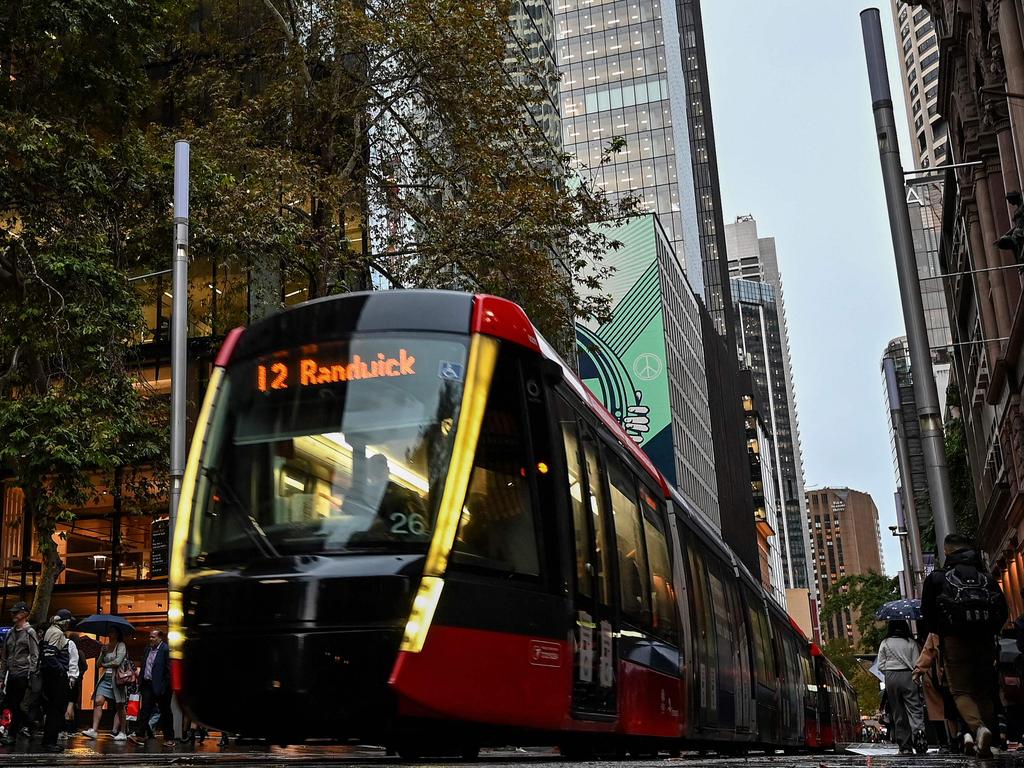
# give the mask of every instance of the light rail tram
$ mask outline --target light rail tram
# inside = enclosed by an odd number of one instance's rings
[[[663,750],[829,749],[852,740],[859,721],[854,690],[723,544],[720,535],[693,513],[610,415],[550,348],[518,305],[493,296],[431,291],[389,291],[324,298],[299,305],[228,335],[212,370],[186,467],[171,564],[170,632],[173,685],[196,720],[226,731],[286,743],[322,738],[383,743],[407,757],[430,754],[474,755],[482,745],[553,744],[569,755],[650,754]]]

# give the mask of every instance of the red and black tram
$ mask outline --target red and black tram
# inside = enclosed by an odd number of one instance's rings
[[[731,751],[753,748],[829,748],[851,736],[857,719],[853,690],[725,547],[719,534],[691,512],[645,456],[543,340],[519,306],[495,297],[431,291],[390,291],[325,298],[294,307],[229,335],[215,364],[193,438],[174,537],[170,614],[173,681],[195,719],[230,732],[292,742],[313,738],[358,739],[393,745],[405,754],[446,747],[466,754],[487,743],[553,743],[567,751],[676,749],[685,744]]]

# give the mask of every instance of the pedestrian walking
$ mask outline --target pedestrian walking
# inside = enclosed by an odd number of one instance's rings
[[[139,683],[141,699],[141,708],[136,732],[129,739],[137,744],[144,745],[152,734],[150,721],[155,708],[159,709],[160,725],[164,735],[164,747],[171,747],[175,745],[173,718],[171,710],[171,692],[169,649],[160,630],[150,631],[147,653],[142,665]]]
[[[889,621],[887,636],[879,646],[877,658],[878,669],[884,674],[885,692],[892,718],[895,742],[899,748],[900,754],[926,753],[928,744],[924,729],[923,709],[920,689],[913,679],[913,673],[920,650],[912,638],[908,622],[901,620]]]
[[[958,739],[960,730],[957,710],[947,685],[941,656],[939,635],[929,632],[915,666],[914,679],[923,686],[924,695],[928,720],[935,724],[937,740],[942,744],[948,744],[951,749]]]
[[[11,721],[2,743],[8,746],[14,745],[22,728],[27,722],[27,713],[23,705],[39,674],[39,641],[35,630],[28,624],[29,610],[28,604],[19,601],[12,606],[11,612],[14,624],[6,637],[0,657],[0,682],[3,686],[4,696],[4,706],[11,711]]]
[[[67,624],[65,634],[68,639],[69,661],[69,694],[64,716],[64,725],[59,738],[63,740],[69,738],[77,729],[77,718],[78,706],[81,699],[81,693],[82,679],[88,666],[87,662],[84,657],[79,651],[77,642],[70,631],[70,627],[73,617]]]
[[[948,684],[960,715],[966,723],[969,732],[964,735],[964,748],[967,755],[976,752],[981,757],[992,757],[993,732],[997,727],[995,704],[995,689],[996,633],[1007,618],[1006,602],[997,582],[986,570],[970,540],[957,534],[950,534],[945,538],[944,549],[946,557],[944,569],[933,571],[925,580],[922,592],[922,620],[927,631],[938,635]]]
[[[96,740],[104,704],[108,704],[114,713],[112,732],[115,741],[127,741],[127,736],[124,730],[127,723],[124,709],[127,698],[126,686],[116,678],[128,660],[123,632],[115,626],[107,643],[97,662],[102,670],[94,698],[93,721],[91,728],[84,731],[82,735]]]
[[[42,747],[43,752],[60,752],[64,750],[58,743],[58,736],[63,725],[72,684],[71,661],[69,643],[66,633],[72,618],[70,611],[63,609],[51,618],[50,623],[45,631],[40,648],[40,672],[42,679],[42,689],[45,702]]]

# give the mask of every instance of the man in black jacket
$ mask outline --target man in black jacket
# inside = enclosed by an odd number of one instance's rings
[[[936,633],[940,638],[947,680],[960,714],[972,733],[965,734],[965,751],[972,753],[976,746],[979,757],[990,757],[993,732],[997,726],[995,710],[994,667],[996,658],[995,635],[998,627],[952,627],[941,603],[949,599],[951,593],[946,576],[952,572],[968,578],[977,573],[984,574],[996,600],[995,613],[1006,619],[1005,598],[998,591],[998,585],[987,571],[969,539],[956,534],[949,534],[944,541],[945,569],[933,571],[925,580],[922,591],[922,630],[927,633]]]

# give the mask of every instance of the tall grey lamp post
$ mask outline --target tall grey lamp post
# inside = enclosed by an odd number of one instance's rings
[[[877,138],[903,311],[908,341],[914,390],[936,539],[936,561],[940,566],[943,558],[942,543],[946,535],[956,530],[945,453],[942,418],[935,380],[931,367],[931,357],[905,190],[886,62],[879,9],[870,7],[860,14]]]
[[[174,531],[185,463],[187,359],[189,200],[190,144],[186,141],[177,141],[175,145],[174,162],[174,227],[172,273],[171,374],[171,406],[170,469],[171,483],[169,521],[169,541],[173,542]]]

